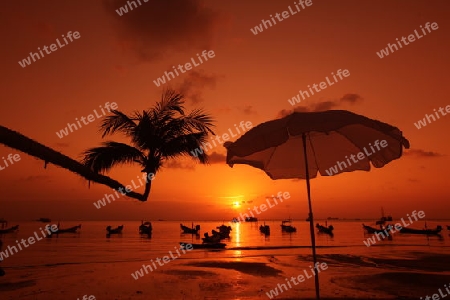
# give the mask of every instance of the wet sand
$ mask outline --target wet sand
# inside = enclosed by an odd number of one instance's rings
[[[296,277],[312,265],[311,255],[278,255],[274,254],[222,259],[177,259],[136,280],[130,275],[148,261],[133,262],[103,263],[41,267],[26,271],[16,268],[6,268],[7,275],[0,278],[0,291],[1,299],[76,299],[86,295],[93,295],[98,299],[201,299],[206,300],[233,299],[240,300],[269,299],[266,293],[292,276]],[[401,257],[372,257],[344,254],[326,254],[318,256],[318,261],[327,263],[328,269],[320,272],[321,299],[418,299],[422,296],[431,295],[450,282],[450,255],[411,252]],[[315,299],[314,279],[308,279],[303,282],[280,294],[274,299]]]

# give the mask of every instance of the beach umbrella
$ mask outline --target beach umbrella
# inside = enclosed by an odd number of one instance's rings
[[[314,223],[310,192],[310,179],[316,177],[318,172],[323,176],[331,176],[346,172],[361,170],[370,171],[371,164],[379,169],[391,161],[401,157],[403,148],[409,149],[409,142],[403,136],[401,131],[394,126],[347,111],[341,110],[331,110],[320,112],[295,112],[282,118],[263,123],[251,129],[234,142],[228,142],[223,145],[227,148],[227,163],[231,168],[235,164],[246,164],[262,170],[272,179],[306,179],[312,251],[315,270],[315,278],[316,298],[319,299],[319,284],[315,244]]]

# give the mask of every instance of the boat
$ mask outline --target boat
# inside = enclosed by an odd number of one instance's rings
[[[231,222],[235,223],[239,223],[240,222],[239,219],[234,217]]]
[[[317,228],[319,233],[321,233],[328,234],[332,236],[333,234],[334,227],[331,225],[328,226],[328,227],[321,225],[318,223],[316,224],[316,228]]]
[[[268,225],[263,224],[265,225],[260,225],[259,230],[262,234],[266,235],[270,235],[270,226]]]
[[[221,225],[222,226],[217,226],[216,229],[220,229],[219,230],[218,234],[220,235],[221,239],[225,239],[230,238],[230,233],[232,230],[231,226]],[[217,231],[213,230],[212,231],[213,235],[217,234]]]
[[[283,220],[281,226],[282,232],[290,233],[298,231],[296,229],[296,228],[291,225],[292,223],[291,219],[286,219],[288,220]]]
[[[382,206],[381,211],[382,216],[377,222],[376,220],[376,225],[384,225],[386,222],[394,220],[393,219],[391,215],[385,216],[384,214],[384,210]]]
[[[207,243],[212,244],[220,243],[220,242],[222,239],[220,235],[218,234],[214,234],[216,231],[213,230],[213,235],[211,236],[207,233],[204,234],[204,238],[202,238],[203,243]]]
[[[385,233],[391,230],[391,226],[389,224],[387,227],[378,229],[373,227],[362,224],[364,230],[369,234],[374,234],[378,233],[387,234]]]
[[[0,234],[12,233],[17,231],[19,229],[19,225],[14,225],[16,226],[13,226],[9,228],[4,229],[0,229]]]
[[[59,224],[58,224],[56,232],[53,234],[70,233],[78,233],[78,230],[81,229],[81,224],[71,227],[63,229],[60,229]]]
[[[3,228],[7,227],[8,223],[8,221],[2,218],[0,218],[1,229],[5,229]]]
[[[201,244],[190,244],[192,247],[192,249],[224,249],[226,245],[227,244],[221,243],[205,243]],[[190,243],[188,243],[180,242],[180,248],[182,249],[186,249],[186,245]],[[191,248],[190,246],[189,248]]]
[[[111,226],[107,226],[106,229],[108,235],[115,234],[122,234],[122,231],[124,227],[124,225],[122,225],[118,226],[119,227],[113,229]]]
[[[418,229],[406,228],[402,228],[400,229],[400,233],[409,234],[415,234],[434,235],[439,235],[442,230],[442,226],[438,225],[435,229]]]
[[[152,233],[152,226],[151,222],[145,221],[147,222],[141,221],[141,225],[139,227],[139,232],[140,234],[144,234],[151,235]]]
[[[187,227],[182,224],[180,224],[181,230],[182,230],[184,234],[192,234],[199,235],[200,225],[196,225],[194,229],[194,227],[192,223],[192,228]]]
[[[257,218],[253,217],[246,217],[245,220],[245,222],[256,222],[259,220]]]
[[[40,218],[36,220],[36,221],[44,223],[50,223],[51,221],[51,219],[49,218]]]

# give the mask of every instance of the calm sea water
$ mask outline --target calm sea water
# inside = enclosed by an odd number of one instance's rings
[[[196,243],[202,243],[201,238],[196,236],[181,234],[180,222],[168,221],[153,221],[153,234],[151,238],[139,235],[138,230],[139,222],[100,222],[84,221],[79,234],[62,234],[54,238],[41,240],[4,260],[0,265],[7,271],[11,268],[29,269],[48,266],[66,264],[83,264],[140,261],[167,255],[169,251],[174,252],[174,247],[179,247],[179,242]],[[196,250],[189,252],[184,258],[190,259],[215,258],[227,258],[276,254],[277,255],[311,254],[310,246],[309,223],[304,221],[294,221],[293,225],[297,228],[297,233],[287,234],[281,232],[280,221],[271,221],[265,223],[271,227],[271,235],[266,237],[260,233],[258,228],[261,223],[240,223],[232,224],[231,240],[225,240],[228,250],[218,251]],[[428,228],[434,228],[437,224],[444,227],[441,237],[429,236],[395,234],[392,240],[386,240],[377,242],[376,246],[366,247],[362,241],[371,236],[364,235],[360,221],[333,221],[328,223],[334,225],[334,238],[327,235],[316,235],[316,245],[323,247],[317,250],[319,254],[340,253],[346,253],[372,255],[386,254],[403,249],[425,252],[442,253],[448,253],[450,245],[450,231],[446,230],[446,225],[450,225],[450,221],[436,222],[427,222]],[[10,245],[16,245],[15,241],[33,236],[35,231],[39,233],[44,224],[36,222],[18,222],[20,229],[17,233],[4,235],[0,237],[3,242],[3,252]],[[110,225],[114,227],[124,224],[124,230],[121,236],[106,237],[106,226]],[[194,222],[201,226],[201,237],[204,232],[210,231],[223,223],[219,222]],[[76,225],[80,222],[65,222],[60,226],[64,228]],[[410,228],[423,228],[423,222],[416,222]],[[191,226],[191,221],[183,221],[184,225]],[[291,249],[290,246],[301,246],[297,249]],[[281,247],[281,249],[270,249],[273,247]],[[17,224],[10,221],[10,225]]]

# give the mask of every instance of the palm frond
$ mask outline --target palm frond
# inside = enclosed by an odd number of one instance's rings
[[[112,110],[112,115],[107,116],[104,118],[100,128],[103,132],[102,137],[104,137],[109,134],[112,134],[118,131],[122,132],[128,136],[132,135],[133,130],[135,129],[136,125],[132,118],[121,112],[116,110]]]
[[[163,117],[166,115],[173,116],[176,111],[181,115],[184,115],[184,98],[183,94],[179,93],[172,89],[165,89],[162,94],[161,101],[157,103],[155,107],[151,109],[156,113],[158,117]]]
[[[203,143],[204,145],[207,141],[208,134],[205,132],[198,132],[196,133],[186,134],[174,138],[165,144],[159,150],[160,155],[165,158],[174,158],[178,156],[185,155],[195,158],[201,163],[207,163],[207,156],[204,150]]]
[[[205,112],[201,109],[195,109],[188,115],[183,118],[186,123],[186,125],[199,131],[206,132],[208,132],[214,135],[214,133],[210,127],[214,127],[214,119],[210,116],[204,113]]]
[[[97,173],[102,173],[110,170],[114,166],[120,164],[133,163],[137,163],[141,165],[141,166],[145,166],[146,162],[146,158],[139,149],[133,147],[126,144],[111,141],[103,142],[103,146],[91,148],[87,150],[83,153],[82,163],[88,167],[92,170]]]

